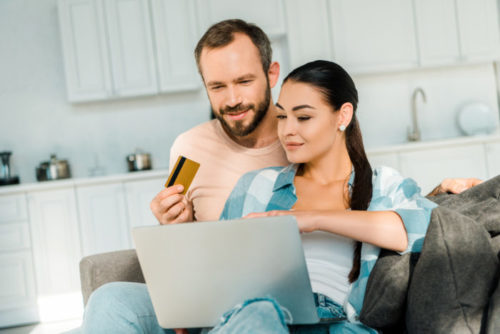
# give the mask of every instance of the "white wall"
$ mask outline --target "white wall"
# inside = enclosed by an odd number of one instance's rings
[[[367,75],[354,77],[360,99],[358,113],[366,147],[371,148],[407,142],[407,135],[408,127],[411,123],[411,103],[413,91],[418,87],[422,87],[426,95],[426,104],[419,95],[416,102],[419,127],[421,131],[422,140],[433,140],[457,137],[464,135],[457,124],[457,115],[464,105],[471,102],[481,102],[486,104],[498,115],[497,87],[495,71],[492,63],[479,64],[456,67],[446,67],[389,74]],[[495,124],[498,128],[498,116]]]

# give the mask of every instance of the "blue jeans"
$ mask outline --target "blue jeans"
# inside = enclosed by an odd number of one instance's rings
[[[315,298],[319,317],[322,319],[322,323],[311,325],[286,325],[289,318],[286,311],[275,300],[268,298],[260,298],[247,301],[227,312],[223,317],[221,323],[212,329],[189,329],[190,333],[208,332],[214,334],[237,333],[298,333],[302,334],[325,333],[376,333],[376,331],[361,325],[355,325],[345,321],[345,315],[341,307],[323,295],[315,294]],[[86,307],[81,332],[85,333],[131,333],[174,334],[172,330],[163,329],[159,325],[145,284],[125,282],[107,283],[95,291],[90,297]]]

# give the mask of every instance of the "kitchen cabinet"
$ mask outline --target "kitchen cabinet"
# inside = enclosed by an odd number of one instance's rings
[[[266,32],[271,39],[277,36],[286,34],[286,27],[285,22],[283,0],[263,0],[245,1],[223,0],[198,0],[197,4],[200,22],[201,22],[200,31],[204,32],[213,24],[222,20],[239,18],[251,23],[254,23]]]
[[[59,0],[58,5],[61,40],[65,69],[68,100],[72,102],[80,102],[157,94],[163,92],[190,90],[200,88],[200,82],[194,60],[193,51],[199,36],[194,0]]]
[[[148,0],[58,0],[59,15],[62,47],[65,66],[66,79],[68,98],[71,102],[97,100],[127,96],[153,94],[157,92],[157,86]]]
[[[498,21],[497,5],[495,0],[484,0],[476,1],[460,0],[456,1],[452,0],[420,0],[414,1],[418,36],[420,63],[424,65],[438,65],[458,63],[497,60],[500,56],[500,45]]]
[[[139,226],[157,225],[158,222],[150,210],[150,204],[152,200],[160,191],[164,189],[164,184],[166,181],[167,176],[163,177],[155,178],[147,180],[128,181],[124,183],[129,221],[130,229]]]
[[[310,61],[321,59],[332,59],[332,41],[330,33],[328,11],[328,4],[327,0],[306,1],[298,0],[286,0],[285,5],[287,35],[290,65],[291,69],[295,68]]]
[[[39,319],[36,295],[35,277],[28,220],[26,197],[23,193],[19,194],[0,195],[0,328],[19,324],[37,322]]]
[[[487,143],[485,148],[487,161],[488,177],[489,178],[496,177],[494,176],[500,175],[500,140],[495,142]]]
[[[99,253],[130,248],[130,240],[127,215],[126,213],[125,192],[122,182],[117,183],[101,184],[84,185],[76,187],[76,191],[78,207],[83,256]]]
[[[389,152],[391,153],[379,153],[375,154],[373,153],[367,152],[368,159],[372,168],[376,168],[381,166],[385,166],[390,167],[399,171],[400,169],[399,157],[397,153]]]
[[[103,7],[101,0],[59,0],[58,5],[61,39],[64,62],[68,100],[73,102],[105,99],[112,95],[111,78],[109,59],[109,52],[106,39]]]
[[[417,33],[419,48],[419,59],[421,65],[441,65],[460,61],[460,49],[458,32],[457,27],[455,0],[419,0],[414,1]]]
[[[474,1],[466,0],[456,0],[457,11],[457,15],[459,26],[461,53],[462,58],[466,61],[479,61],[498,60],[500,57],[500,37],[497,2],[496,0],[478,0]]]
[[[427,194],[445,178],[472,177],[476,177],[482,179],[487,179],[487,173],[484,152],[484,148],[482,144],[472,144],[453,147],[445,147],[407,152],[400,153],[400,159],[401,173],[405,176],[415,179],[421,187],[424,194]]]
[[[168,92],[197,89],[201,86],[201,82],[194,57],[194,51],[197,41],[201,37],[197,23],[194,0],[152,0],[152,9],[158,65],[159,81],[160,92]]]
[[[385,70],[399,70],[413,68],[418,65],[417,48],[412,0],[381,0],[377,1],[363,0],[330,0],[330,24],[333,43],[333,60],[341,65],[351,74],[367,72],[375,72]]]
[[[158,92],[156,68],[153,50],[152,27],[149,4],[148,0],[105,0],[105,18],[110,54],[113,83],[113,87],[112,94],[118,96],[134,96],[154,94]]]
[[[74,293],[80,291],[79,262],[82,256],[75,195],[73,188],[60,188],[30,192],[27,196],[36,278],[37,292],[42,320],[49,321],[81,316],[79,313],[72,313],[78,311],[78,304],[82,303],[80,295]]]

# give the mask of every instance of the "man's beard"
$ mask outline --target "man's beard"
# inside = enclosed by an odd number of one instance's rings
[[[267,86],[265,94],[264,100],[260,102],[256,108],[255,104],[238,104],[237,106],[220,109],[218,113],[212,112],[215,116],[221,123],[224,128],[231,134],[236,137],[243,137],[248,135],[252,133],[258,126],[262,121],[268,111],[271,97],[271,90],[269,86]],[[223,117],[224,114],[233,113],[247,110],[254,110],[255,114],[253,119],[249,125],[245,126],[242,121],[236,121],[233,126],[229,125]]]

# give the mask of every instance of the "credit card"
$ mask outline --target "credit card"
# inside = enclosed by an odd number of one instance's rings
[[[182,194],[185,195],[197,172],[199,168],[200,164],[194,161],[183,156],[179,156],[165,184],[165,187],[169,187],[178,184],[182,184],[184,187]]]

